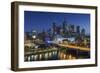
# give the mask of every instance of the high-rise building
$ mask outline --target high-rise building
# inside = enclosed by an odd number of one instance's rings
[[[65,34],[66,30],[66,21],[64,19],[63,24],[63,34]]]
[[[81,38],[84,39],[85,37],[85,29],[82,29],[81,32]]]
[[[65,29],[66,27],[66,32],[68,32],[69,26],[68,28],[68,24],[66,24]]]
[[[85,29],[82,29],[81,31],[81,35],[83,35],[84,37],[85,33]]]
[[[71,32],[75,32],[75,28],[74,25],[70,25]]]
[[[56,29],[57,34],[60,34],[60,31],[61,27],[59,26],[57,26]]]
[[[80,34],[80,26],[77,26],[76,29],[76,33],[79,34]]]
[[[57,23],[53,22],[53,27],[52,25],[53,29],[53,37],[55,35],[56,31],[56,24]]]

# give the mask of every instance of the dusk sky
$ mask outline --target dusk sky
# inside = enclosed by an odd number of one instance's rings
[[[79,26],[80,26],[81,30],[83,27],[89,35],[90,31],[90,14],[86,14],[72,13],[60,13],[56,12],[58,13],[54,12],[43,12],[29,11],[24,11],[24,32],[32,32],[30,31],[35,30],[39,32],[43,30],[44,28],[45,31],[51,28],[52,28],[52,23],[54,22],[58,25],[62,25],[62,24],[65,19],[67,24],[72,24],[76,26],[74,27]]]

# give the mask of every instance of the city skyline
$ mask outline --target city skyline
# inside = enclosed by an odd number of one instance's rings
[[[33,29],[37,31],[37,32],[41,32],[43,30],[47,31],[47,30],[52,28],[52,25],[54,21],[58,27],[59,26],[62,25],[65,20],[66,22],[66,24],[71,24],[76,26],[74,27],[79,26],[80,26],[81,29],[85,29],[86,30],[86,34],[90,34],[90,15],[89,14],[85,14],[73,13],[60,13],[56,12],[58,13],[54,12],[38,12],[34,11],[36,12],[32,11],[25,11],[24,14],[24,32],[29,32],[33,30]]]
[[[37,61],[54,60],[68,60],[79,59],[83,59],[90,58],[90,15],[88,14],[67,13],[45,12],[41,12],[25,11],[24,16],[24,47],[25,51],[24,56],[24,61],[28,62],[31,61]]]

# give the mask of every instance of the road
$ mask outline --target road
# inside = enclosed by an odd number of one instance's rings
[[[77,46],[69,45],[61,44],[57,44],[62,47],[70,48],[78,50],[86,51],[89,52],[90,50],[90,48],[88,48]]]

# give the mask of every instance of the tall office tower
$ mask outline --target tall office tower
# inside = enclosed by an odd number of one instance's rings
[[[71,32],[75,32],[75,26],[73,25],[70,26]]]
[[[66,27],[66,22],[64,20],[63,25],[63,35],[65,33],[66,29],[65,25]]]
[[[85,29],[82,29],[81,31],[81,35],[84,36],[85,36]]]
[[[67,23],[65,27],[66,31],[67,33],[69,28],[68,25]]]
[[[61,27],[59,26],[57,26],[56,29],[57,34],[60,34],[60,31]]]
[[[79,34],[80,34],[80,26],[77,26],[76,29],[76,33]]]
[[[56,24],[57,23],[53,22],[53,27],[52,25],[53,31],[53,37],[55,35],[56,29]]]
[[[44,29],[43,28],[41,35],[42,36],[39,36],[44,42],[45,40],[46,33]]]

